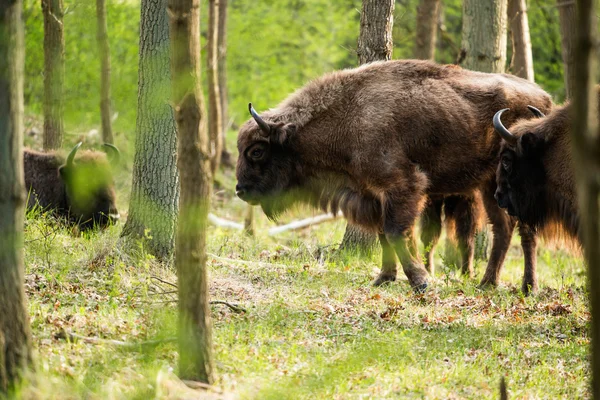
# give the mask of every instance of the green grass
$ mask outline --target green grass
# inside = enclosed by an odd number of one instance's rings
[[[240,315],[221,305],[212,306],[214,347],[217,365],[215,385],[234,398],[261,399],[429,398],[498,398],[498,381],[505,375],[511,398],[588,398],[588,310],[584,286],[585,278],[583,260],[560,250],[539,250],[540,293],[524,299],[518,290],[522,274],[522,255],[515,236],[502,277],[503,286],[495,290],[479,291],[476,280],[465,280],[449,269],[440,267],[432,289],[424,295],[414,295],[401,271],[398,282],[379,289],[370,285],[378,270],[379,253],[368,259],[334,253],[344,231],[344,221],[329,222],[298,232],[288,232],[274,239],[265,234],[271,223],[257,211],[257,238],[212,227],[208,231],[210,298],[239,304],[248,311]],[[26,284],[35,351],[36,375],[23,390],[23,398],[64,399],[145,398],[185,398],[174,374],[177,370],[177,347],[173,342],[135,350],[109,344],[65,340],[65,333],[134,343],[176,336],[176,311],[174,288],[158,280],[176,283],[175,272],[144,253],[143,246],[133,255],[123,255],[118,242],[121,224],[101,232],[77,237],[50,217],[37,211],[28,215],[25,240]],[[215,195],[214,213],[240,222],[246,205],[232,196],[233,176],[229,171],[218,178],[226,192]],[[298,210],[284,217],[286,221],[313,213],[308,210]],[[485,263],[477,265],[478,278],[482,275]]]

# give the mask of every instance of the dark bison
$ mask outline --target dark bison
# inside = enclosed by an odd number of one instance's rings
[[[87,229],[95,226],[104,227],[119,219],[111,169],[109,162],[116,162],[119,156],[118,149],[111,145],[106,145],[107,154],[96,151],[85,151],[75,159],[75,155],[81,145],[81,141],[71,151],[66,159],[56,152],[43,153],[28,149],[24,149],[24,169],[26,190],[29,192],[27,205],[28,209],[37,205],[45,209],[51,209],[58,217],[63,217],[71,223],[77,224],[81,229]]]
[[[485,212],[480,193],[476,192],[473,196],[454,195],[446,196],[430,196],[426,206],[421,215],[421,240],[425,247],[425,267],[432,276],[434,272],[434,257],[435,249],[441,235],[442,227],[442,210],[444,215],[443,223],[448,237],[452,239],[458,246],[460,260],[456,260],[461,269],[462,274],[470,277],[474,276],[475,236],[476,232],[482,229],[485,223]]]
[[[557,108],[547,116],[533,107],[529,108],[538,119],[520,121],[506,129],[500,118],[509,114],[505,108],[497,112],[493,121],[496,130],[503,139],[500,160],[497,169],[497,185],[496,196],[499,206],[507,209],[509,214],[516,217],[523,223],[544,234],[559,233],[555,228],[557,224],[572,238],[581,241],[575,177],[571,144],[571,106],[568,104]],[[596,89],[599,101],[598,113],[600,116],[600,85]]]
[[[241,127],[238,138],[237,196],[252,204],[260,204],[268,217],[274,218],[295,203],[302,202],[335,212],[340,209],[351,222],[378,233],[383,251],[382,270],[374,284],[396,280],[396,254],[411,285],[418,290],[427,286],[428,274],[418,254],[413,228],[428,196],[462,194],[472,196],[475,190],[480,190],[494,232],[493,247],[482,284],[497,284],[514,225],[494,201],[495,173],[501,141],[490,123],[496,109],[512,107],[511,122],[530,116],[527,103],[549,112],[552,104],[550,96],[533,83],[510,75],[473,72],[455,66],[439,65],[428,61],[398,60],[373,63],[356,68],[331,73],[313,81],[290,96],[276,108],[259,115],[250,107],[252,118]]]

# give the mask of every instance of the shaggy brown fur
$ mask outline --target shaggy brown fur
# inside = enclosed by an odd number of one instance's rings
[[[24,168],[26,189],[29,193],[27,207],[31,208],[38,205],[44,209],[52,209],[57,216],[62,217],[71,223],[77,224],[81,229],[87,229],[95,226],[103,227],[118,220],[119,216],[116,205],[116,199],[110,166],[104,153],[96,151],[84,151],[76,158],[72,166],[65,165],[65,157],[56,152],[43,153],[28,149],[24,149]]]
[[[496,284],[514,226],[494,201],[495,171],[500,142],[490,123],[495,111],[504,107],[513,107],[512,121],[531,116],[525,105],[532,104],[546,112],[551,108],[551,98],[535,84],[510,75],[480,73],[426,61],[399,60],[368,64],[358,68],[331,73],[313,81],[290,96],[276,108],[262,114],[262,128],[258,124],[259,118],[249,120],[241,127],[238,138],[237,193],[243,200],[260,205],[271,218],[299,201],[334,211],[341,209],[346,217],[354,223],[380,233],[383,249],[393,247],[411,284],[418,289],[427,285],[427,273],[416,251],[413,228],[428,195],[472,194],[477,188],[481,191],[487,214],[494,226],[494,242],[487,270],[482,283]],[[396,267],[384,253],[383,268],[375,284],[396,280]]]
[[[510,131],[516,138],[513,144],[503,140],[501,155],[501,160],[497,168],[497,186],[496,197],[499,205],[521,221],[546,237],[555,238],[565,233],[569,237],[581,242],[579,216],[574,167],[572,161],[571,130],[571,105],[567,104],[557,108],[550,114],[543,118],[518,122],[510,127]],[[598,113],[600,116],[600,86],[597,86],[598,102]]]

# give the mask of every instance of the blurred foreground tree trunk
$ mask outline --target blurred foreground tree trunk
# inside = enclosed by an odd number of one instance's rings
[[[233,167],[233,161],[230,153],[227,149],[226,140],[226,135],[229,125],[228,102],[227,75],[226,57],[227,55],[227,24],[228,0],[219,0],[218,32],[217,36],[218,56],[218,72],[219,90],[221,105],[222,144],[221,165],[228,167]]]
[[[416,39],[413,54],[416,59],[425,59],[434,60],[437,35],[438,19],[440,11],[440,6],[441,0],[420,0],[417,10],[416,33]]]
[[[211,170],[213,178],[220,165],[222,152],[223,134],[222,115],[218,74],[219,70],[218,63],[218,55],[219,51],[218,46],[218,29],[220,0],[208,0],[209,14],[208,22],[207,59],[208,99],[208,107],[209,111],[208,120],[208,132],[210,140],[211,158]]]
[[[173,78],[172,93],[178,131],[178,168],[181,182],[180,213],[177,231],[175,262],[178,278],[179,310],[179,377],[212,384],[214,367],[206,263],[206,229],[212,182],[210,164],[209,140],[206,129],[200,78],[200,0],[169,0],[171,44],[171,69]]]
[[[171,85],[169,29],[167,13],[167,0],[142,0],[141,5],[139,65],[138,78],[138,110],[136,126],[136,139],[132,178],[132,189],[128,217],[122,233],[123,238],[144,238],[148,241],[147,250],[161,260],[167,260],[172,256],[174,249],[174,235],[179,195],[179,186],[176,162],[177,136],[169,89]]]
[[[531,43],[526,2],[525,0],[508,0],[508,21],[510,25],[512,47],[511,72],[515,75],[533,82],[534,80],[534,72]]]
[[[23,118],[23,83],[24,49],[22,11],[22,0],[13,0],[0,2],[0,216],[0,293],[0,393],[10,394],[22,378],[26,368],[31,362],[31,340],[24,288],[23,242],[25,189],[24,184],[22,146]]]
[[[577,21],[575,0],[557,0],[557,6],[559,11],[559,15],[561,35],[561,44],[564,72],[565,95],[568,100],[572,95],[572,92],[577,79],[577,72],[574,57],[574,46],[576,25]]]
[[[597,3],[593,0],[578,0],[573,34],[572,51],[575,69],[572,74],[578,78],[574,80],[571,94],[574,112],[572,116],[572,139],[578,189],[578,197],[581,219],[581,234],[583,238],[584,250],[588,266],[588,284],[590,300],[591,322],[591,384],[592,398],[600,400],[600,175],[600,126],[599,119],[600,109],[597,92],[594,88],[598,71],[598,47],[596,7]]]
[[[392,59],[393,41],[392,35],[393,25],[393,15],[395,3],[394,0],[363,0],[360,22],[360,31],[358,40],[357,51],[360,65],[380,60],[386,61]],[[357,250],[363,253],[370,253],[376,243],[377,236],[354,225],[348,224],[341,244],[339,249],[343,251],[350,250]]]
[[[41,0],[44,23],[44,123],[43,146],[44,150],[58,149],[62,146],[63,132],[63,98],[62,94],[64,82],[64,45],[62,0]]]
[[[505,71],[507,37],[506,33],[507,25],[507,0],[463,0],[463,7],[462,45],[460,59],[460,65],[466,69],[485,72],[500,73]]]
[[[103,142],[113,144],[114,142],[111,123],[110,75],[110,52],[107,32],[106,9],[105,0],[96,0],[97,26],[97,39],[101,64],[100,85],[100,104],[102,131],[102,136]]]

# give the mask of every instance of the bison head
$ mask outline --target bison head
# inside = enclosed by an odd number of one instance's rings
[[[59,168],[60,176],[65,185],[66,198],[69,209],[69,217],[83,229],[95,227],[104,227],[119,220],[119,214],[117,209],[113,178],[110,165],[118,160],[119,152],[116,146],[105,144],[108,160],[103,153],[95,152],[87,152],[83,154],[75,161],[75,155],[82,143],[80,141],[71,151],[64,165]]]
[[[532,106],[527,106],[538,119],[520,121],[513,126],[510,131],[501,123],[501,114],[509,109],[504,109],[497,112],[494,117],[493,124],[496,131],[504,140],[501,147],[500,160],[496,173],[497,187],[495,197],[500,207],[506,209],[509,214],[532,226],[538,225],[543,217],[546,199],[545,188],[546,177],[543,159],[545,148],[545,139],[535,132],[540,122],[540,118],[544,118],[544,114]]]
[[[294,151],[292,141],[295,130],[294,124],[277,123],[266,121],[258,115],[250,102],[249,109],[252,118],[243,125],[240,130],[237,143],[239,154],[236,170],[237,183],[236,188],[236,193],[238,197],[252,205],[261,205],[265,213],[269,218],[274,219],[294,201],[292,192],[299,187],[299,156]]]

